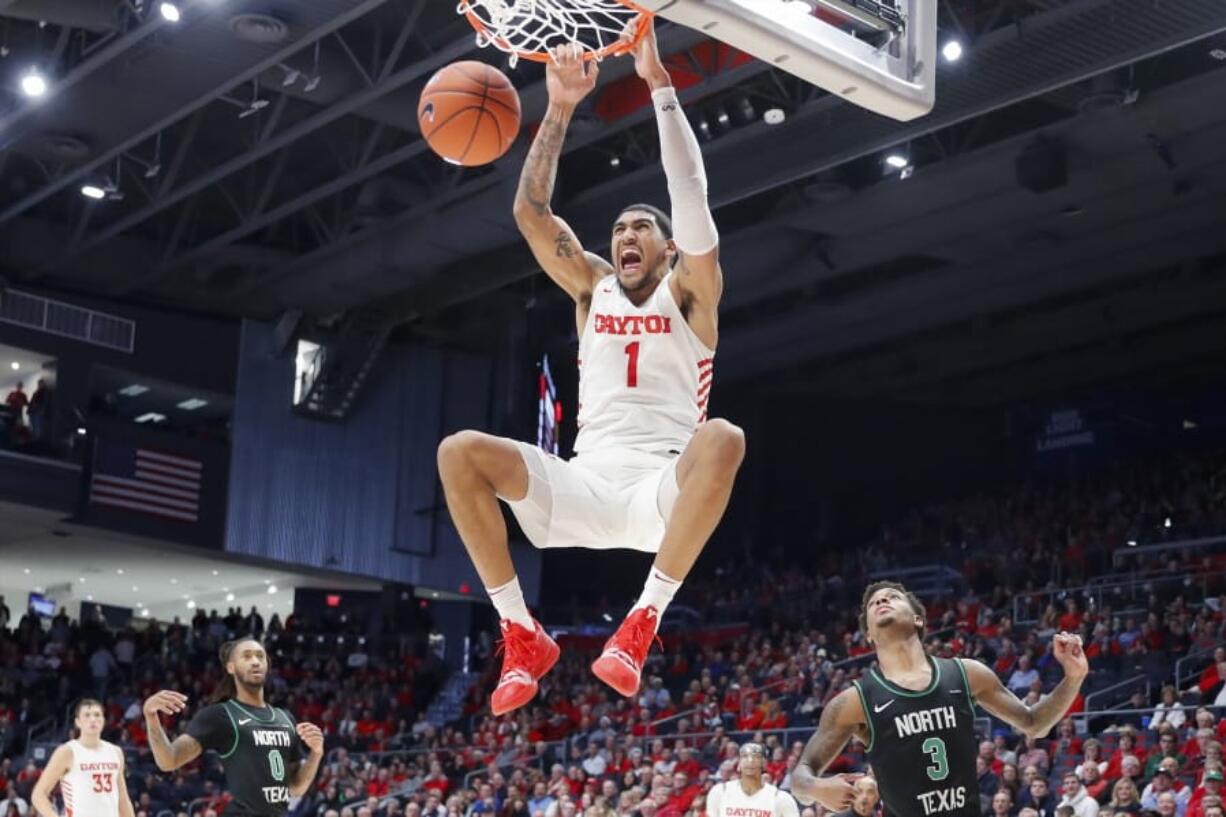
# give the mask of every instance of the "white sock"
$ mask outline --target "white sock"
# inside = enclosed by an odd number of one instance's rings
[[[507,620],[520,625],[531,631],[535,628],[534,621],[526,605],[521,587],[516,576],[503,585],[493,588],[485,588],[501,619]]]
[[[645,583],[642,595],[632,609],[639,609],[649,606],[654,608],[661,617],[683,582],[666,575],[653,566]]]

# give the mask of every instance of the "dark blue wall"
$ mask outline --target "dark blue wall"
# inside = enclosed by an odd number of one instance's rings
[[[435,451],[441,436],[464,427],[491,430],[495,363],[489,358],[430,348],[392,346],[384,352],[354,411],[345,423],[329,423],[297,416],[290,409],[294,371],[292,357],[273,358],[272,326],[251,322],[243,324],[240,347],[226,548],[234,552],[451,591],[466,583],[479,591],[480,584],[445,510],[436,472]],[[538,551],[519,543],[513,552],[527,596],[536,598],[540,561]]]
[[[57,358],[56,393],[53,407],[56,431],[76,428],[74,409],[85,414],[88,404],[90,370],[97,365],[125,370],[188,386],[193,386],[224,394],[233,394],[238,347],[239,325],[238,321],[206,317],[167,310],[149,309],[101,299],[70,295],[23,285],[14,289],[133,320],[136,324],[134,351],[129,354],[0,321],[0,343],[34,351]]]

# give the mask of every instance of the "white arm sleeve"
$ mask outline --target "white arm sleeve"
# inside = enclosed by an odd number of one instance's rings
[[[721,813],[721,800],[723,789],[723,784],[717,784],[711,788],[706,797],[706,813],[707,817],[719,817]]]
[[[671,205],[674,239],[679,250],[686,255],[699,255],[711,251],[718,243],[718,233],[708,206],[707,193],[707,181],[699,144],[681,107],[674,88],[670,87],[656,89],[652,94],[657,120],[661,146],[661,162],[666,176]]]
[[[777,792],[776,801],[775,817],[799,817],[798,805],[790,793],[781,790]]]

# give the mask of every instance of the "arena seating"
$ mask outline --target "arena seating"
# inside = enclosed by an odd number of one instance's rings
[[[1056,629],[1078,630],[1085,638],[1093,672],[1066,725],[1030,748],[1003,725],[981,718],[984,806],[999,786],[1013,791],[1013,815],[1027,794],[1019,790],[1029,764],[1059,793],[1062,775],[1098,760],[1104,769],[1088,781],[1107,811],[1134,811],[1126,802],[1109,809],[1115,783],[1126,773],[1120,741],[1135,730],[1141,800],[1159,765],[1149,760],[1162,742],[1149,714],[1164,699],[1161,730],[1173,730],[1179,750],[1174,786],[1193,800],[1178,817],[1204,817],[1216,794],[1204,786],[1205,771],[1220,767],[1226,654],[1212,652],[1225,642],[1222,558],[1201,539],[1226,530],[1226,469],[1221,451],[1134,464],[1082,485],[1032,486],[915,512],[887,526],[866,547],[827,552],[807,571],[772,558],[722,565],[686,583],[678,602],[715,624],[682,638],[665,626],[636,701],[620,700],[591,677],[587,665],[600,637],[574,638],[533,704],[501,719],[489,716],[486,702],[499,665],[491,638],[477,641],[472,658],[485,674],[453,678],[446,688],[463,710],[454,722],[431,722],[426,707],[443,686],[443,668],[410,645],[291,625],[266,634],[276,668],[272,697],[299,718],[322,725],[330,752],[314,792],[297,805],[296,815],[343,815],[461,817],[497,812],[499,817],[697,816],[709,781],[730,775],[737,741],[760,739],[770,750],[769,775],[784,784],[824,704],[853,680],[871,657],[855,620],[860,592],[873,577],[915,567],[914,552],[956,571],[948,593],[930,599],[928,646],[934,654],[982,659],[1023,696],[1036,697],[1060,678],[1047,646]],[[28,750],[63,739],[66,707],[81,694],[103,694],[108,706],[108,737],[125,745],[138,815],[225,813],[220,767],[209,759],[174,777],[157,774],[145,745],[139,701],[157,687],[179,687],[198,705],[218,678],[215,655],[218,641],[242,629],[241,615],[211,618],[202,613],[191,623],[112,633],[100,622],[73,623],[62,617],[43,630],[32,618],[0,636],[0,788],[27,802],[38,769]],[[118,677],[91,677],[91,657],[102,649],[123,657]],[[865,758],[855,745],[834,763],[838,770],[861,770]],[[1144,545],[1193,540],[1161,551]],[[727,593],[728,575],[737,575],[739,591]]]

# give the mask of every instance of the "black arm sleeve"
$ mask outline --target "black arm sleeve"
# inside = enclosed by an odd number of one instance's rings
[[[186,727],[186,733],[196,740],[206,750],[212,750],[220,754],[227,754],[233,749],[237,735],[237,730],[223,704],[215,704],[201,708]]]

